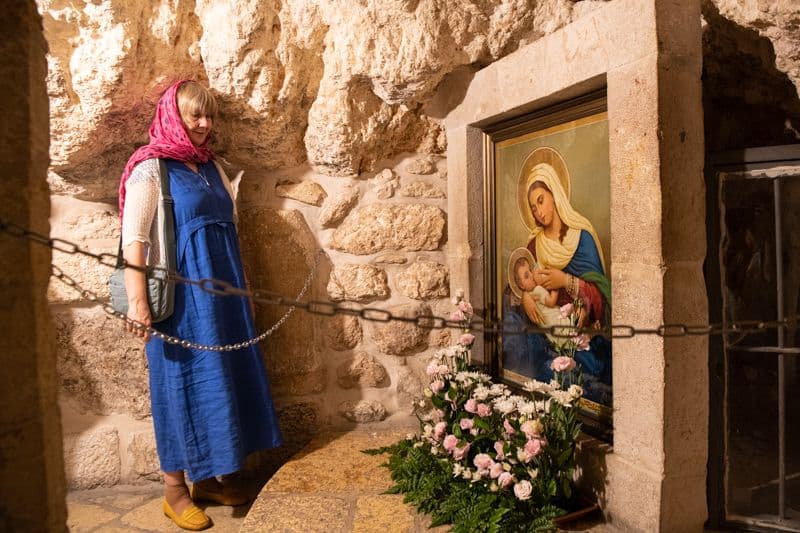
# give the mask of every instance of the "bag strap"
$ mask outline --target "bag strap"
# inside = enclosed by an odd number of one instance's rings
[[[159,175],[160,179],[162,212],[164,213],[164,235],[160,236],[165,244],[166,254],[164,267],[170,271],[174,270],[176,264],[176,260],[174,220],[174,201],[171,194],[169,175],[166,165],[165,159],[159,157]],[[121,268],[123,264],[122,233],[120,230],[116,268]]]

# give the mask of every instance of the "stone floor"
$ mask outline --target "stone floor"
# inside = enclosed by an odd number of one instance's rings
[[[202,506],[215,524],[209,531],[250,533],[257,532],[356,532],[405,533],[429,531],[442,532],[449,528],[428,529],[429,519],[403,504],[402,496],[381,494],[392,484],[388,470],[380,466],[384,458],[362,454],[360,450],[387,445],[403,437],[406,431],[380,431],[382,432],[354,431],[320,435],[286,463],[258,493],[259,485],[253,482],[249,488],[257,497],[252,505],[233,508],[213,505]],[[145,486],[121,486],[70,493],[67,500],[69,512],[68,525],[71,532],[165,532],[182,531],[161,514],[161,485],[153,484]],[[570,527],[570,531],[588,531],[600,533],[607,528],[596,522],[583,522]]]

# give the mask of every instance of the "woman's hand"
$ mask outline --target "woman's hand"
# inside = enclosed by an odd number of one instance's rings
[[[147,298],[147,284],[145,272],[131,268],[125,268],[124,279],[129,307],[127,317],[149,327],[151,323],[151,316]],[[145,243],[134,241],[123,249],[123,256],[128,264],[141,267],[145,266]],[[125,326],[126,330],[142,338],[147,342],[150,336],[148,330],[126,321]]]
[[[545,324],[540,313],[531,293],[529,292],[523,292],[521,300],[524,311],[533,324],[540,325]]]
[[[149,306],[146,300],[136,299],[129,299],[129,310],[127,316],[128,318],[146,326],[148,329],[151,325],[151,315]],[[144,342],[148,341],[150,337],[149,330],[138,326],[138,325],[126,320],[126,329],[135,335],[143,338]]]
[[[562,271],[557,269],[548,268],[539,270],[538,278],[540,284],[545,288],[549,290],[558,290],[566,287],[568,282],[568,275]]]

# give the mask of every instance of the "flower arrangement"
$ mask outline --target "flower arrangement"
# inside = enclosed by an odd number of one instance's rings
[[[575,406],[583,393],[572,353],[579,344],[574,338],[551,363],[556,378],[548,383],[530,381],[524,384],[525,395],[517,395],[504,384],[492,383],[491,377],[469,368],[469,353],[475,337],[467,331],[473,310],[467,301],[457,299],[458,308],[450,318],[463,324],[463,331],[457,343],[436,353],[425,370],[431,382],[425,393],[427,398],[417,405],[421,432],[391,446],[367,453],[389,453],[388,466],[395,484],[391,492],[405,494],[405,500],[433,517],[433,526],[452,522],[455,531],[546,531],[553,528],[552,519],[564,512],[562,506],[571,497],[575,444],[581,427]]]

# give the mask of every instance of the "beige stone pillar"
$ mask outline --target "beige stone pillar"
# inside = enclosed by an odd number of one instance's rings
[[[615,0],[556,32],[526,46],[475,74],[462,102],[447,116],[450,261],[468,263],[469,273],[451,265],[451,270],[470,283],[468,290],[477,302],[484,289],[482,190],[482,154],[473,149],[473,132],[506,119],[606,86],[608,98],[609,155],[611,174],[611,273],[614,323],[644,327],[675,323],[698,324],[707,323],[707,300],[702,268],[705,254],[705,195],[702,170],[704,157],[701,88],[700,0]],[[706,518],[706,477],[708,406],[707,337],[638,336],[614,341],[614,447],[590,444],[582,447],[580,459],[584,487],[592,487],[612,528],[633,531],[701,531]]]
[[[57,387],[54,337],[45,296],[49,275],[51,254],[48,248],[2,234],[0,240],[0,369],[0,531],[64,531],[66,520],[63,458],[61,451],[61,433],[57,403]],[[0,113],[0,195],[3,199],[0,214],[4,218],[48,235],[49,198],[46,180],[48,162],[48,102],[46,88],[46,44],[43,37],[41,20],[33,0],[6,3],[4,10],[5,24],[0,43]]]

